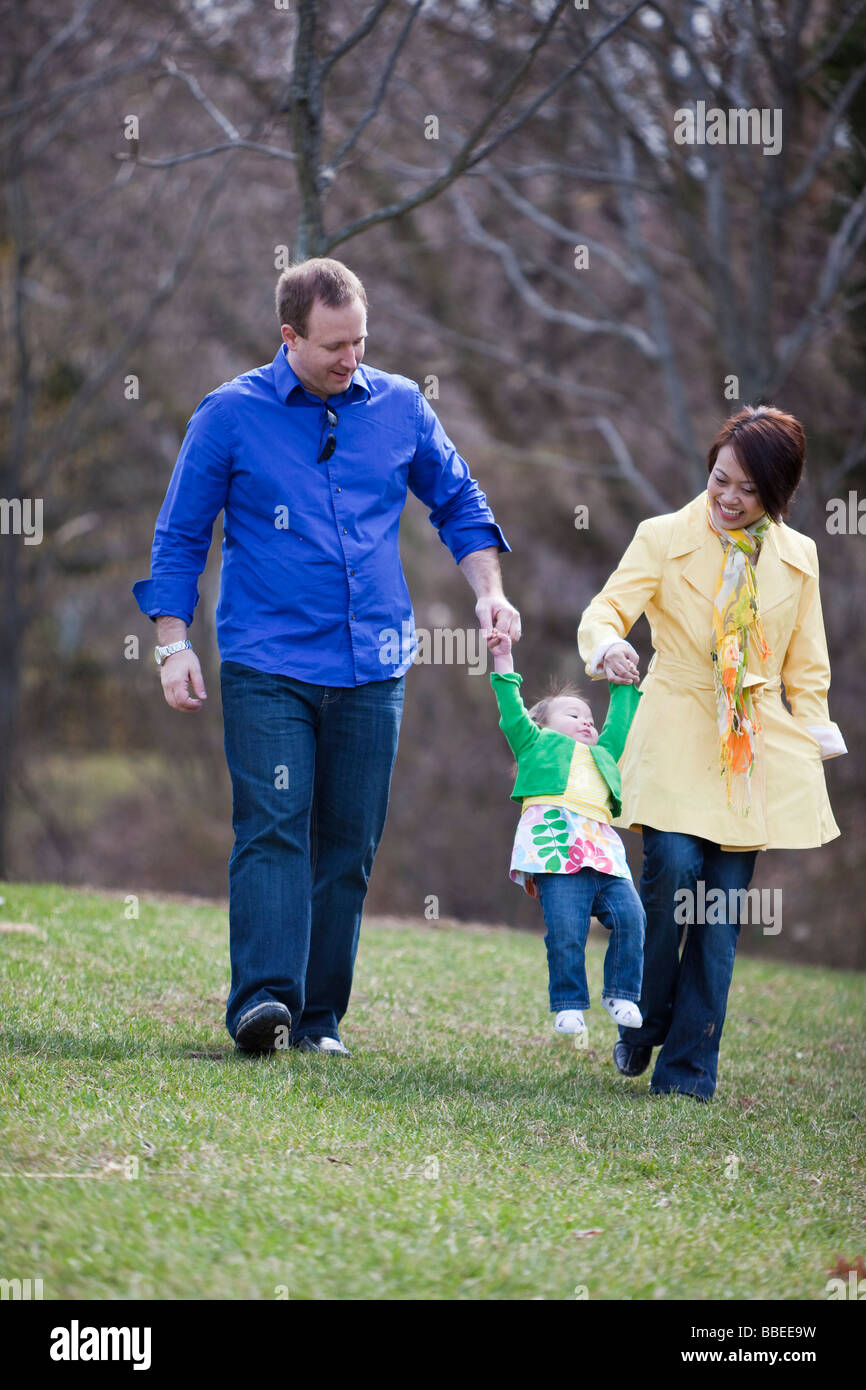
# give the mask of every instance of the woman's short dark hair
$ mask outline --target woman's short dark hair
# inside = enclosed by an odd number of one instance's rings
[[[729,444],[738,463],[754,484],[766,514],[777,522],[788,515],[789,504],[800,482],[804,466],[806,441],[802,426],[797,418],[771,406],[745,407],[725,421],[708,451],[708,475],[713,471],[720,450]]]

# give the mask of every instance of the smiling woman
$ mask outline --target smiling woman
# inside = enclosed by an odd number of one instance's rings
[[[643,612],[650,622],[654,651],[621,764],[623,815],[614,823],[643,831],[644,865],[640,891],[647,918],[641,1029],[622,1029],[613,1057],[623,1075],[637,1076],[647,1069],[654,1046],[661,1046],[650,1089],[658,1093],[681,1091],[707,1101],[715,1091],[719,1046],[740,925],[739,912],[761,848],[813,848],[839,836],[827,795],[821,759],[848,751],[826,705],[830,673],[820,600],[816,545],[781,521],[802,474],[806,442],[799,420],[771,407],[747,407],[724,423],[708,452],[708,489],[677,512],[643,521],[619,566],[582,616],[577,639],[590,677],[632,680],[638,656],[625,637]],[[698,882],[707,894],[718,888],[734,906],[722,923],[691,914],[681,959],[682,920],[676,913],[677,895],[686,890],[694,903]],[[783,682],[790,712],[782,702]]]
[[[746,407],[723,425],[708,453],[708,491],[718,523],[726,529],[745,528],[758,521],[764,513],[777,523],[787,515],[790,501],[801,479],[805,458],[805,436],[800,422],[794,417],[767,407]]]

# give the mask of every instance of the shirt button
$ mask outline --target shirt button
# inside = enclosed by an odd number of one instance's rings
[[[345,528],[343,528],[343,532],[342,532],[344,535],[347,534],[347,529]]]
[[[354,569],[350,569],[349,573],[354,576],[355,572],[355,570]]]
[[[337,486],[336,490],[339,494],[342,490],[341,487]]]

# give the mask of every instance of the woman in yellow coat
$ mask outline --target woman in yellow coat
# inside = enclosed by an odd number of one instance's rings
[[[827,796],[821,760],[848,751],[826,705],[830,673],[820,600],[816,544],[781,521],[802,474],[806,445],[797,419],[769,407],[746,408],[725,422],[708,454],[708,489],[677,512],[642,522],[617,569],[582,615],[577,640],[589,676],[624,682],[638,679],[637,653],[625,639],[642,612],[649,620],[654,651],[622,760],[623,810],[615,824],[643,831],[644,861],[640,891],[647,917],[641,1029],[621,1029],[613,1060],[622,1074],[635,1077],[647,1069],[654,1046],[661,1046],[650,1084],[653,1093],[685,1093],[707,1101],[715,1091],[719,1048],[740,925],[757,894],[746,896],[758,849],[816,847],[840,835]],[[792,712],[782,702],[782,683]]]

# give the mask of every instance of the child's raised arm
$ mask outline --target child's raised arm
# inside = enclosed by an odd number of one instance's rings
[[[616,763],[622,757],[628,733],[642,695],[634,685],[609,681],[610,700],[606,719],[596,747],[607,749]]]
[[[511,652],[511,637],[495,630],[486,635],[487,644],[494,657],[494,670],[490,678],[500,712],[500,726],[515,756],[519,757],[540,738],[541,731],[536,723],[530,719],[520,694],[521,676],[515,672]]]

